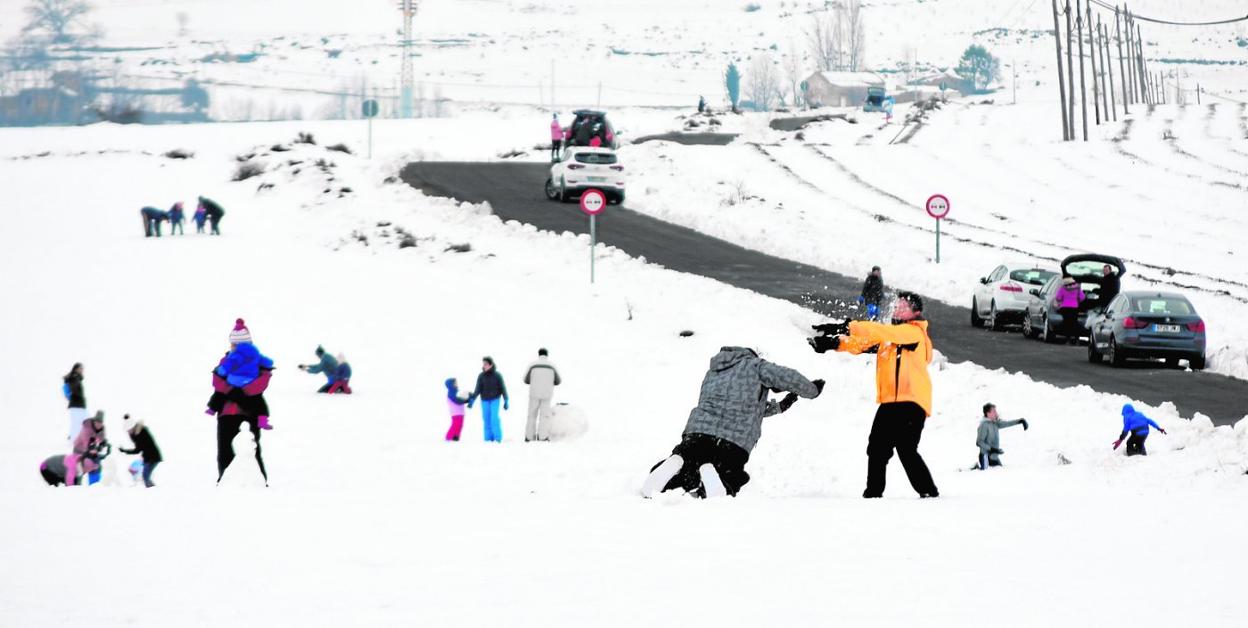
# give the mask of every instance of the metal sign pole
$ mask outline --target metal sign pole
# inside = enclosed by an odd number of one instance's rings
[[[936,263],[940,264],[940,227],[941,221],[940,219],[936,219]]]
[[[371,160],[373,152],[373,119],[370,115],[368,118],[368,159]]]
[[[591,241],[590,250],[591,285],[595,282],[595,256],[594,251],[596,244],[596,216],[591,214],[589,218],[590,222]]]

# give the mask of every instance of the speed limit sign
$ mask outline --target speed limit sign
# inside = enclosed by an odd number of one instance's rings
[[[607,203],[604,193],[596,189],[585,190],[580,199],[580,207],[583,212],[588,215],[593,216],[600,214],[605,208]]]

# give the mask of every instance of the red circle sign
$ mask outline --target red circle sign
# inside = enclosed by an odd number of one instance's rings
[[[580,196],[580,207],[583,212],[588,215],[593,216],[600,214],[605,208],[607,203],[604,193],[596,189],[588,189]]]
[[[937,220],[942,219],[949,213],[951,206],[948,198],[941,194],[934,194],[926,201],[926,210],[929,215]]]

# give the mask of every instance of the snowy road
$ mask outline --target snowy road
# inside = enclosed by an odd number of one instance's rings
[[[1195,373],[1143,363],[1119,369],[1089,364],[1084,357],[1084,349],[1024,341],[1019,334],[995,333],[969,327],[969,309],[945,305],[929,298],[928,313],[936,346],[953,362],[971,361],[984,367],[1025,373],[1036,379],[1063,387],[1086,385],[1100,392],[1120,394],[1155,405],[1171,400],[1186,417],[1198,411],[1212,418],[1216,424],[1230,424],[1243,416],[1242,400],[1248,397],[1248,382],[1208,373]],[[853,299],[860,287],[860,280],[758,252],[622,208],[612,207],[599,220],[598,233],[600,241],[662,266],[707,277],[776,298],[788,300],[830,316],[845,314],[844,306],[837,306],[837,299]],[[472,202],[489,202],[500,219],[518,221],[556,232],[588,233],[588,222],[573,204],[559,205],[545,200],[541,187],[547,170],[542,163],[450,163],[421,162],[407,165],[400,175],[405,182],[426,192]]]

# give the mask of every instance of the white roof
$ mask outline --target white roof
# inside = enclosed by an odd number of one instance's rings
[[[838,86],[855,86],[859,87],[878,86],[884,86],[884,80],[879,75],[869,72],[846,72],[824,71],[816,73],[833,85]]]

